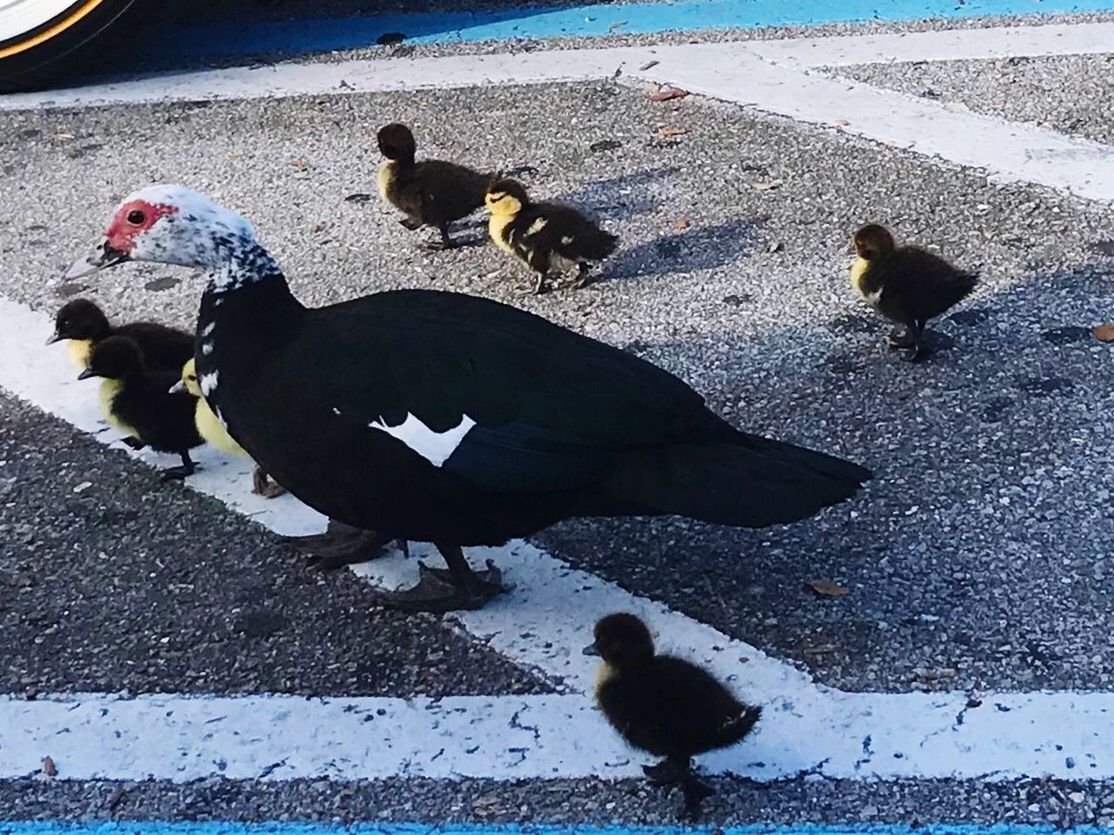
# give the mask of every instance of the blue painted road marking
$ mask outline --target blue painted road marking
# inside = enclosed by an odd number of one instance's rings
[[[986,16],[1114,11],[1114,0],[797,0],[684,0],[677,2],[584,5],[570,8],[395,14],[361,17],[283,21],[233,21],[173,29],[163,38],[156,36],[148,47],[149,54],[173,58],[281,54],[287,56],[371,46],[387,33],[404,33],[408,44],[447,44],[489,40],[542,39],[762,27],[874,21],[893,22],[923,19],[955,19]]]
[[[690,828],[671,826],[584,826],[493,824],[355,824],[347,827],[331,824],[271,822],[248,824],[233,822],[159,822],[155,821],[62,823],[58,822],[31,821],[25,822],[0,823],[0,835],[692,835],[714,831],[722,835],[1105,835],[1110,831],[1092,826],[1064,829],[1046,825],[997,824],[989,826],[933,824],[914,828],[903,825],[854,825],[802,824],[783,826],[765,824],[720,828],[716,827]]]

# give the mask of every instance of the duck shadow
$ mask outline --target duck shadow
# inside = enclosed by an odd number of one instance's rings
[[[666,275],[719,268],[743,259],[752,251],[759,222],[752,219],[734,219],[715,225],[689,229],[666,235],[621,251],[606,263],[600,275],[601,280],[634,278],[650,275]]]
[[[655,211],[663,200],[656,192],[660,185],[680,171],[675,167],[650,169],[588,183],[575,190],[555,196],[553,202],[588,208],[603,219],[623,221]]]

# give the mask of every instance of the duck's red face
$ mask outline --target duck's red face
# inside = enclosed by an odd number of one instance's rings
[[[255,242],[254,230],[244,218],[215,204],[203,195],[181,186],[157,185],[143,188],[128,196],[114,211],[103,240],[90,255],[76,262],[65,276],[71,279],[131,260],[213,269],[222,258],[226,261],[238,248],[243,249]]]
[[[128,257],[132,256],[137,238],[149,230],[161,219],[177,212],[177,207],[166,203],[153,203],[140,199],[133,199],[122,204],[115,213],[106,231],[106,247],[123,254]]]

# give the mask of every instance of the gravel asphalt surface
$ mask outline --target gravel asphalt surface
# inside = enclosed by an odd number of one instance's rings
[[[186,269],[131,265],[64,285],[56,276],[97,238],[118,198],[153,181],[185,182],[248,215],[306,303],[321,305],[392,287],[432,287],[495,297],[636,353],[680,375],[736,426],[842,455],[872,468],[877,476],[861,497],[795,527],[742,532],[678,520],[566,522],[537,537],[549,552],[808,669],[822,683],[849,690],[1112,689],[1114,507],[1109,440],[1114,434],[1114,346],[1094,339],[1091,326],[1114,320],[1114,209],[1030,187],[994,185],[978,172],[694,97],[654,104],[642,87],[600,83],[12,113],[0,120],[1,294],[50,313],[75,293],[95,298],[118,321],[147,317],[191,327],[202,287]],[[548,692],[547,684],[430,617],[401,617],[374,607],[370,590],[348,572],[321,575],[269,533],[185,488],[161,485],[153,472],[6,395],[0,395],[0,645],[6,646],[0,686],[4,692],[97,691],[414,695]],[[638,783],[426,781],[163,784],[44,783],[0,780],[0,806],[9,817],[268,818],[657,822],[675,819],[674,803]],[[485,240],[479,216],[460,226],[478,245],[433,254],[375,196],[375,128],[396,119],[414,126],[420,155],[465,161],[479,168],[518,168],[533,194],[587,208],[623,240],[596,285],[524,299],[528,277]],[[715,823],[824,821],[1114,822],[1114,787],[1095,782],[818,781],[805,776],[763,787],[726,779],[707,811]],[[1111,55],[1091,57],[839,68],[844,76],[1111,143]],[[977,294],[931,328],[932,356],[912,367],[879,347],[888,326],[852,299],[846,276],[851,231],[873,220],[982,274]],[[846,598],[820,598],[805,584],[828,578],[851,588]],[[687,131],[662,140],[661,127]]]

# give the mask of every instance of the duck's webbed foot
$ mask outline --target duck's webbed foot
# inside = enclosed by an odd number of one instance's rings
[[[421,221],[414,218],[408,218],[400,219],[399,222],[403,227],[411,231],[415,231],[424,225]]]
[[[252,477],[253,483],[252,493],[269,499],[279,497],[287,492],[285,488],[270,479],[266,472],[257,466],[253,471]]]
[[[472,610],[481,608],[489,599],[507,590],[502,581],[501,572],[489,559],[484,570],[476,571],[468,564],[459,547],[437,546],[449,565],[447,569],[430,568],[419,562],[419,582],[413,587],[395,592],[383,592],[380,597],[386,606],[409,612],[429,612],[439,614],[456,610]]]
[[[335,570],[348,565],[367,562],[382,556],[386,553],[385,547],[395,538],[387,534],[350,527],[335,520],[329,520],[326,534],[284,538],[298,551],[307,557],[307,565],[325,571]],[[404,554],[408,551],[406,541],[399,540]]]
[[[141,450],[145,448],[146,444],[134,436],[127,436],[120,439],[122,443],[131,449],[136,450]]]
[[[885,343],[888,347],[896,349],[909,349],[914,343],[913,337],[909,326],[900,326],[893,328],[889,334],[885,337]]]
[[[197,471],[197,466],[190,457],[188,451],[179,452],[183,465],[170,468],[164,470],[161,477],[161,481],[183,480]]]
[[[449,234],[448,224],[440,224],[438,228],[440,236],[438,240],[427,243],[425,249],[433,251],[445,251],[459,247],[463,244],[458,240],[453,240]]]

